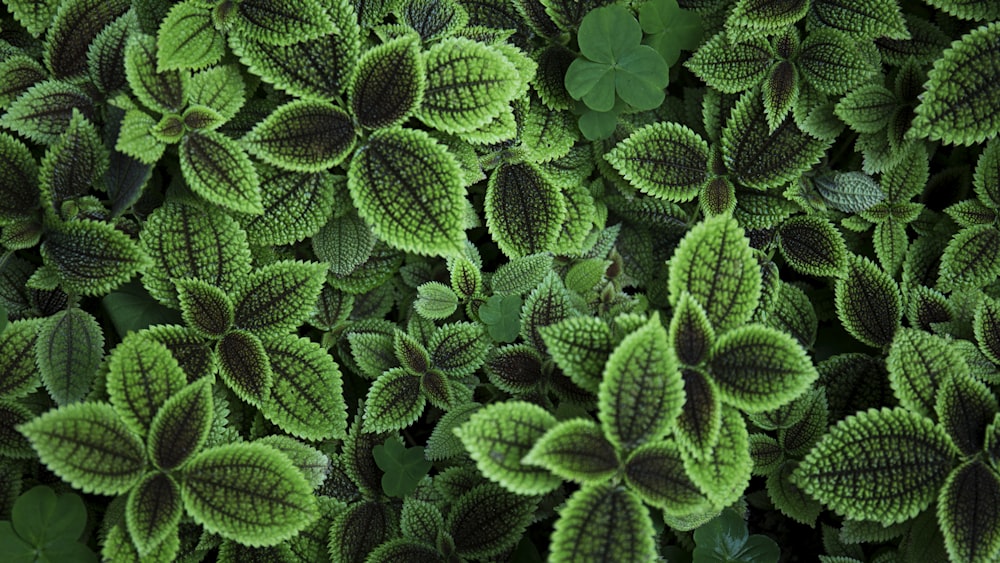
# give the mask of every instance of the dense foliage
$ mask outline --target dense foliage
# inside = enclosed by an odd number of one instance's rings
[[[0,552],[19,561],[652,561],[991,562],[1000,555],[1000,2],[956,0],[2,0],[0,27]]]

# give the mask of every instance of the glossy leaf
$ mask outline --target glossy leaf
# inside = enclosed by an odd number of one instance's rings
[[[289,332],[302,323],[307,315],[314,308],[324,280],[326,269],[322,263],[291,261],[279,261],[256,270],[244,279],[232,296],[235,307],[234,314],[235,326],[263,336]]]
[[[648,512],[636,494],[628,489],[610,484],[586,485],[574,493],[560,511],[551,539],[551,560],[555,562],[589,560],[602,560],[612,557],[630,561],[655,560],[656,554],[653,538],[654,531]]]
[[[835,300],[837,314],[846,330],[857,339],[873,347],[884,347],[891,343],[900,325],[902,316],[902,306],[900,293],[895,281],[868,259],[863,257],[853,256],[848,259],[846,276],[836,281]]]
[[[945,538],[945,543],[952,561],[984,562],[995,560],[1000,553],[1000,512],[997,508],[1000,500],[1000,479],[995,470],[978,460],[972,460],[955,469],[948,478],[940,492],[937,508],[938,521]]]
[[[428,255],[455,254],[464,238],[462,212],[465,192],[457,162],[445,148],[422,131],[395,128],[376,131],[351,163],[348,173],[348,187],[359,215],[369,223],[378,237],[397,249]]]
[[[193,0],[189,0],[174,5],[160,24],[157,34],[157,70],[184,69],[201,69],[218,62],[225,53],[226,44],[224,35],[214,27],[210,10]]]
[[[423,412],[426,402],[420,387],[420,379],[401,368],[393,368],[380,375],[369,389],[365,409],[365,430],[372,432],[380,432],[403,429],[416,421]]]
[[[697,195],[708,176],[708,144],[695,132],[681,124],[661,122],[646,127],[637,131],[616,146],[605,158],[634,186],[642,192],[661,198],[677,202],[689,201]]]
[[[1000,57],[992,48],[1000,37],[1000,24],[992,23],[971,31],[952,44],[935,63],[929,74],[929,80],[916,108],[911,134],[916,137],[925,137],[948,144],[968,145],[982,142],[1000,131],[1000,109],[998,99],[995,95],[996,71]]]
[[[295,100],[281,106],[254,127],[244,140],[249,151],[268,163],[280,168],[302,172],[316,172],[328,169],[340,163],[354,146],[355,140],[354,126],[349,115],[341,109],[330,104],[316,101]]]
[[[273,379],[273,372],[265,350],[260,339],[252,333],[244,330],[235,330],[227,333],[216,344],[216,354],[219,359],[221,379],[244,401],[258,407],[269,397]]]
[[[504,164],[491,175],[487,190],[485,208],[487,227],[500,248],[508,256],[515,258],[547,251],[556,242],[566,211],[565,200],[556,186],[536,167],[528,163]]]
[[[52,410],[18,428],[30,441],[44,464],[57,475],[85,493],[115,495],[127,492],[138,482],[145,468],[146,460],[142,441],[121,421],[113,408],[106,403],[80,403]]]
[[[237,142],[216,131],[201,130],[186,133],[180,143],[179,151],[181,170],[187,183],[195,193],[211,203],[218,205],[226,209],[243,213],[260,214],[264,211],[257,172],[252,162]]]
[[[324,8],[324,4],[316,0],[311,0],[300,2],[291,2],[280,0],[244,0],[229,8],[233,11],[224,21],[227,26],[231,26],[231,32],[242,39],[254,41],[269,45],[283,46],[306,40],[310,40],[332,32],[336,29],[331,18]]]
[[[519,494],[543,494],[557,488],[563,481],[543,468],[525,466],[521,462],[541,436],[557,423],[555,417],[539,406],[529,403],[517,401],[507,401],[490,405],[474,413],[467,422],[454,430],[455,434],[459,437],[482,474],[506,489]]]
[[[597,394],[603,374],[603,367],[614,348],[609,327],[605,322],[597,318],[588,316],[569,317],[554,324],[541,327],[539,331],[548,353],[559,367],[577,386]]]
[[[788,263],[799,272],[819,277],[837,277],[846,269],[848,254],[846,245],[842,236],[835,226],[827,220],[818,217],[804,216],[796,216],[784,222],[778,230],[778,246]]]
[[[184,511],[180,490],[174,478],[164,473],[155,472],[147,475],[128,494],[125,510],[125,522],[131,539],[140,555],[149,555],[172,533],[176,534],[179,523]]]
[[[718,440],[712,445],[711,450],[701,457],[685,456],[684,465],[688,476],[702,491],[712,503],[714,507],[728,506],[740,498],[749,485],[753,463],[749,450],[749,436],[745,422],[741,413],[733,408],[723,408]]]
[[[128,335],[111,353],[108,362],[109,369],[105,384],[111,402],[122,421],[138,435],[145,436],[154,417],[166,401],[187,384],[187,377],[167,346],[151,337],[147,331]]]
[[[186,512],[207,530],[251,546],[275,545],[294,535],[310,524],[317,516],[316,501],[304,476],[287,457],[272,447],[256,443],[239,443],[220,446],[203,451],[190,460],[183,469],[181,492]]]
[[[957,453],[944,432],[927,418],[903,409],[872,409],[849,417],[839,423],[817,444],[792,475],[792,481],[837,513],[852,519],[876,520],[885,525],[909,520],[929,505],[937,496],[953,466],[953,456]]]
[[[57,405],[65,405],[83,400],[93,385],[103,356],[104,335],[96,319],[89,312],[73,307],[46,318],[39,327],[35,349],[35,356],[42,382]]]
[[[187,325],[208,337],[221,336],[231,327],[234,319],[234,307],[230,297],[222,290],[203,281],[193,278],[183,278],[175,280],[179,300],[183,316]]]
[[[941,266],[938,287],[945,292],[962,288],[979,287],[990,284],[1000,276],[1000,255],[993,251],[1000,243],[1000,230],[992,225],[975,225],[961,230],[949,242],[941,258]]]
[[[620,463],[614,446],[605,438],[599,425],[588,419],[573,419],[561,423],[547,431],[535,444],[522,461],[527,464],[540,466],[565,479],[583,483],[592,482],[596,483],[606,480],[618,471]]]
[[[683,292],[687,291],[704,309],[712,326],[719,333],[733,327],[741,326],[749,320],[758,304],[761,290],[761,274],[748,242],[736,220],[725,216],[718,216],[705,220],[691,229],[678,245],[670,264],[669,293],[671,305],[676,306]]]

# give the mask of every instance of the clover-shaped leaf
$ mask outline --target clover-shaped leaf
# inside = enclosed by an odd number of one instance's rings
[[[372,451],[376,464],[385,472],[381,481],[383,490],[387,495],[402,498],[415,491],[419,483],[428,472],[432,464],[424,458],[424,447],[406,448],[398,439],[390,437],[383,445],[376,445]]]

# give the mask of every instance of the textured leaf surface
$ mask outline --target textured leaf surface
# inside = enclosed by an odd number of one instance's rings
[[[73,307],[55,314],[45,319],[38,330],[35,352],[38,369],[43,383],[57,405],[64,405],[83,400],[92,387],[103,356],[104,335],[99,324],[92,314],[79,308]]]
[[[616,559],[631,561],[642,561],[655,559],[656,553],[653,540],[654,529],[647,511],[636,494],[624,487],[616,487],[610,484],[585,486],[573,494],[560,511],[551,540],[552,544],[552,561],[600,561]]]
[[[870,208],[884,199],[885,195],[877,182],[865,173],[856,171],[826,176],[821,176],[815,179],[815,186],[827,204],[835,209],[850,213],[860,212]]]
[[[819,0],[813,4],[810,14],[810,23],[815,22],[828,27],[846,32],[853,37],[864,38],[878,38],[909,39],[910,35],[901,14],[897,2],[868,1],[853,3],[845,3],[838,0]]]
[[[43,321],[39,319],[25,319],[9,323],[0,334],[0,371],[4,376],[0,382],[0,398],[7,399],[22,397],[37,389],[41,382],[36,366],[36,356],[35,351],[38,338],[38,329]]]
[[[884,409],[880,411],[874,409],[851,416],[837,424],[816,446],[793,474],[792,480],[808,493],[838,513],[852,519],[875,520],[887,525],[908,520],[924,509],[936,498],[952,467],[955,451],[944,431],[922,416],[903,409]]]
[[[205,443],[211,430],[214,408],[211,379],[203,378],[185,387],[169,398],[158,411],[150,425],[147,448],[151,459],[159,468],[168,471],[179,467],[198,451]]]
[[[1000,302],[994,299],[984,299],[975,313],[974,322],[974,333],[980,350],[995,364],[1000,364]]]
[[[463,377],[471,374],[483,364],[490,346],[490,342],[480,325],[472,323],[450,323],[439,328],[432,336],[427,346],[430,353],[430,360],[433,366],[451,377]]]
[[[259,407],[268,397],[273,382],[273,373],[265,350],[259,338],[251,332],[240,330],[232,330],[222,337],[216,345],[216,354],[219,359],[221,379],[243,400],[252,405]]]
[[[682,450],[672,441],[649,442],[639,447],[629,456],[624,469],[625,482],[647,503],[664,509],[672,515],[683,515],[706,507],[706,499],[700,490],[685,473]]]
[[[563,372],[582,388],[594,393],[598,391],[603,373],[603,367],[614,348],[609,327],[606,323],[594,317],[586,316],[576,316],[539,329],[547,351]]]
[[[927,88],[915,110],[916,116],[913,122],[912,134],[951,144],[967,145],[982,142],[1000,131],[1000,98],[997,94],[997,76],[1000,71],[1000,53],[996,52],[995,45],[1000,39],[1000,23],[995,22],[973,30],[952,44],[935,63],[929,74]]]
[[[500,248],[507,255],[514,258],[547,251],[555,244],[566,212],[565,200],[557,187],[536,167],[528,163],[504,164],[493,173],[488,184],[485,207],[487,227]]]
[[[685,401],[682,412],[678,420],[675,435],[679,443],[686,447],[689,454],[696,457],[701,457],[709,453],[718,439],[721,424],[722,408],[721,394],[717,385],[707,373],[696,369],[684,369],[683,374]]]
[[[58,210],[66,200],[86,195],[92,186],[96,186],[107,170],[108,166],[108,154],[95,127],[77,110],[73,110],[73,114],[65,132],[50,147],[42,161],[39,175],[44,201]]]
[[[821,277],[836,277],[846,269],[848,253],[844,239],[835,226],[825,219],[819,217],[803,216],[796,216],[784,222],[778,230],[778,245],[784,257],[795,270],[810,275]]]
[[[44,56],[45,63],[55,78],[65,78],[77,76],[87,71],[87,48],[105,27],[127,11],[132,4],[126,0],[73,0],[63,2],[57,11],[47,34]]]
[[[39,195],[37,183],[38,166],[28,147],[18,139],[0,131],[0,220],[5,221],[25,216],[39,206]]]
[[[325,173],[308,174],[292,172],[264,165],[258,165],[264,213],[257,215],[246,215],[239,218],[250,242],[257,245],[281,245],[294,243],[316,234],[329,218],[332,209],[335,187],[333,176]]]
[[[154,417],[161,406],[187,383],[186,375],[170,351],[165,345],[151,337],[149,332],[129,334],[112,352],[108,361],[109,371],[105,383],[111,403],[124,423],[138,435],[145,436]]]
[[[685,468],[689,477],[702,491],[717,509],[731,504],[740,498],[749,485],[753,463],[749,448],[749,436],[743,416],[740,412],[730,407],[725,407],[722,413],[718,440],[713,445],[710,452],[701,457],[685,456]]]
[[[372,432],[380,432],[403,429],[417,420],[422,413],[426,404],[426,399],[421,391],[420,378],[397,366],[380,375],[369,389],[365,407],[365,430]]]
[[[322,263],[291,261],[279,261],[260,268],[245,278],[233,295],[235,326],[261,335],[285,333],[299,326],[315,306],[325,277],[326,269]]]
[[[812,86],[824,93],[834,95],[840,95],[859,85],[878,70],[879,55],[872,42],[856,40],[847,34],[827,28],[819,28],[811,31],[803,41],[798,58],[799,67],[806,81]]]
[[[708,356],[708,352],[715,340],[715,333],[703,308],[691,295],[683,292],[675,307],[669,330],[669,340],[679,361],[683,364],[689,366],[697,366]]]
[[[312,246],[317,258],[328,263],[331,271],[339,275],[348,275],[370,258],[373,249],[376,243],[376,239],[369,226],[352,212],[341,217],[336,217],[327,222],[311,239]]]
[[[348,188],[360,216],[368,222],[379,237],[395,248],[415,253],[435,255],[456,253],[464,239],[462,213],[465,192],[458,164],[446,148],[421,131],[393,128],[378,131],[371,136],[359,155],[353,158],[348,173]]]
[[[41,246],[41,254],[46,263],[54,267],[64,289],[86,295],[101,295],[109,292],[127,281],[147,264],[147,258],[136,243],[130,237],[109,224],[86,220],[81,220],[61,224],[48,232]]]
[[[762,80],[773,62],[774,54],[766,39],[762,37],[750,38],[740,41],[734,41],[725,33],[719,33],[713,37],[693,55],[685,65],[712,88],[730,94],[744,91]]]
[[[352,81],[348,88],[352,112],[360,125],[374,129],[388,127],[401,123],[418,107],[422,99],[426,82],[418,41],[414,35],[406,35],[370,49],[361,56]]]
[[[139,437],[128,429],[111,406],[104,403],[80,403],[52,410],[18,428],[31,441],[41,460],[49,469],[76,488],[88,493],[115,495],[127,492],[141,477],[146,461],[143,445]]]
[[[984,449],[988,426],[993,422],[998,410],[998,404],[996,398],[985,384],[964,372],[959,371],[952,375],[948,380],[944,381],[936,398],[935,410],[940,424],[946,431],[963,455],[972,456]]]
[[[959,353],[944,338],[918,330],[905,328],[900,330],[893,342],[886,361],[889,372],[889,381],[896,396],[902,405],[913,411],[929,417],[933,416],[936,398],[942,385],[956,374],[968,370],[967,365]]]
[[[605,438],[599,425],[588,419],[574,419],[560,423],[548,431],[537,441],[523,461],[524,463],[544,467],[562,478],[583,483],[604,481],[613,475],[619,468],[620,463],[614,446]]]
[[[160,24],[157,34],[157,70],[182,69],[200,69],[216,63],[225,53],[226,44],[224,35],[214,27],[210,10],[193,1],[185,1],[174,5]]]
[[[208,201],[227,209],[243,213],[259,214],[264,212],[257,172],[252,162],[237,142],[216,131],[203,130],[189,133],[182,138],[179,149],[181,169],[185,179],[194,192]]]
[[[940,493],[937,510],[938,521],[945,538],[945,543],[951,558],[956,561],[984,562],[995,560],[1000,551],[1000,511],[997,506],[1000,501],[1000,479],[995,470],[978,460],[972,460],[959,467],[949,476]]]
[[[676,123],[660,122],[637,131],[616,146],[605,158],[634,186],[643,192],[657,197],[677,202],[689,201],[695,198],[708,176],[709,145],[696,133],[685,126]]]
[[[144,34],[135,34],[130,37],[125,50],[125,68],[127,80],[132,91],[142,104],[153,110],[163,114],[179,113],[187,103],[187,81],[189,77],[186,72],[174,70],[157,71],[157,42],[155,37]]]
[[[875,347],[882,347],[891,343],[902,319],[902,306],[900,293],[895,281],[868,259],[863,257],[853,256],[848,261],[847,275],[836,282],[835,299],[837,314],[846,330],[860,341]]]
[[[294,535],[310,524],[317,515],[316,501],[304,476],[284,454],[269,446],[257,443],[242,443],[222,446],[202,451],[184,467],[181,493],[187,512],[207,530],[251,546],[275,545]]]
[[[975,288],[990,284],[1000,276],[1000,254],[994,251],[1000,244],[1000,230],[992,225],[975,225],[962,230],[950,240],[941,258],[941,267],[938,285],[944,292],[962,288]]]
[[[316,172],[330,168],[340,163],[355,144],[355,131],[349,115],[341,109],[331,104],[315,101],[295,100],[279,107],[266,118],[257,124],[244,140],[249,151],[268,163],[284,169],[303,172]]]
[[[488,406],[474,413],[467,422],[454,430],[483,475],[507,489],[518,494],[543,494],[553,490],[563,483],[561,479],[542,468],[525,466],[521,462],[541,436],[557,423],[556,418],[538,405],[517,401],[508,401]]]
[[[232,32],[242,38],[270,45],[287,45],[301,41],[313,39],[332,32],[336,29],[331,18],[324,8],[324,4],[316,0],[293,2],[282,0],[244,0],[233,6],[228,6],[233,12],[227,21],[232,27]]]
[[[512,493],[493,483],[484,483],[473,488],[458,498],[452,506],[448,516],[446,526],[450,535],[453,539],[457,553],[469,558],[484,558],[498,555],[512,549],[519,540],[526,526],[530,523],[535,510],[535,502],[529,498]]]
[[[220,336],[231,327],[234,319],[234,306],[229,296],[222,290],[210,284],[194,278],[175,279],[183,317],[187,325],[208,337]]]
[[[719,332],[745,324],[751,317],[758,304],[761,290],[761,278],[760,269],[753,255],[748,241],[736,220],[725,216],[718,216],[706,220],[692,228],[679,244],[670,263],[669,292],[671,304],[676,305],[682,293],[686,290],[703,307],[713,327]]]
[[[173,478],[163,473],[155,472],[147,475],[130,491],[126,501],[125,522],[131,538],[138,552],[143,555],[149,555],[172,533],[177,534],[177,528],[184,511],[179,487]]]

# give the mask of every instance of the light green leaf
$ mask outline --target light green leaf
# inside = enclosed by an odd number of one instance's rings
[[[331,216],[335,188],[333,176],[326,173],[297,173],[261,164],[257,166],[260,182],[264,213],[259,215],[246,215],[238,217],[252,245],[277,246],[295,243],[317,234]]]
[[[886,361],[889,372],[889,381],[896,396],[902,406],[928,417],[935,413],[935,403],[942,387],[960,373],[965,373],[969,370],[966,362],[956,349],[941,337],[916,329],[902,328],[893,341]]]
[[[58,212],[65,201],[89,194],[91,187],[98,185],[108,168],[108,153],[95,126],[86,119],[78,110],[74,109],[66,131],[49,148],[42,160],[39,175],[43,202]]]
[[[749,89],[763,80],[775,57],[771,46],[763,36],[749,37],[745,40],[735,41],[723,32],[714,36],[698,49],[685,65],[709,86],[721,92],[733,94]]]
[[[260,191],[259,178],[252,162],[236,141],[218,132],[203,130],[187,132],[181,140],[179,150],[181,170],[192,191],[206,200],[226,209],[243,213],[260,214],[264,211]]]
[[[986,562],[995,560],[1000,553],[1000,511],[997,503],[1000,499],[1000,478],[995,471],[980,460],[970,460],[952,472],[942,488],[938,498],[937,513],[938,521],[945,538],[945,542],[950,558],[955,561]]]
[[[448,133],[466,133],[482,127],[498,116],[518,91],[521,80],[517,69],[501,52],[482,43],[458,37],[444,39],[430,47],[424,54],[427,77],[426,90],[417,116],[427,125]]]
[[[318,0],[297,1],[281,0],[243,0],[234,6],[230,5],[231,12],[222,21],[224,27],[229,27],[231,32],[241,39],[258,42],[268,45],[284,46],[306,40],[312,40],[337,30],[323,3]]]
[[[42,382],[36,367],[36,350],[39,329],[46,320],[36,318],[17,320],[10,323],[0,334],[0,373],[5,374],[0,383],[0,399],[17,399],[25,396],[37,389]]]
[[[638,130],[617,145],[605,157],[619,173],[641,192],[670,201],[682,202],[694,199],[707,179],[709,152],[708,144],[695,132],[683,125],[675,123],[659,122]]]
[[[216,344],[216,352],[220,365],[219,375],[234,393],[244,401],[259,408],[269,397],[273,379],[273,372],[265,349],[259,337],[250,332],[242,330],[233,330],[224,335]]]
[[[902,16],[898,2],[894,1],[867,0],[849,4],[845,4],[837,0],[816,0],[812,4],[808,23],[816,27],[823,26],[849,33],[852,38],[860,39],[905,40],[910,38],[910,34],[906,27],[906,22]]]
[[[41,144],[49,144],[55,142],[69,125],[75,109],[82,113],[87,119],[93,119],[95,111],[92,100],[82,88],[72,83],[58,80],[47,80],[35,84],[13,102],[0,119],[0,125],[12,130],[32,141]]]
[[[234,316],[235,326],[262,335],[287,333],[300,325],[314,308],[324,281],[327,267],[321,263],[285,260],[273,263],[256,270],[244,279],[232,295],[232,300],[235,305]]]
[[[676,306],[683,292],[688,292],[704,309],[712,326],[719,333],[734,327],[742,326],[749,320],[758,304],[762,285],[760,269],[744,234],[736,220],[726,216],[717,216],[705,220],[691,229],[679,244],[670,262],[669,295],[671,305]]]
[[[902,301],[896,282],[867,258],[854,255],[848,259],[846,276],[837,280],[835,290],[835,301],[837,314],[843,326],[849,333],[860,341],[877,348],[889,345],[900,326],[902,315]]]
[[[565,199],[560,191],[540,169],[528,163],[503,164],[492,173],[487,188],[485,210],[487,227],[500,248],[507,256],[515,258],[547,251],[555,244],[566,213]]]
[[[456,161],[446,148],[422,131],[395,128],[376,131],[352,161],[348,173],[348,187],[359,215],[369,223],[378,237],[397,249],[428,255],[456,254],[464,237],[462,209],[465,193],[460,170]]]
[[[668,343],[666,331],[660,323],[658,316],[654,315],[647,323],[624,338],[608,359],[598,394],[599,416],[603,429],[609,441],[624,452],[628,452],[644,443],[661,438],[675,423],[684,402],[683,381]]]
[[[553,262],[553,255],[546,253],[538,253],[511,259],[508,263],[499,266],[489,282],[495,294],[521,294],[529,292],[543,280],[551,269]]]
[[[361,56],[348,90],[353,115],[360,125],[372,129],[385,128],[402,123],[419,107],[423,97],[426,81],[418,38],[413,35],[406,35],[370,49]]]
[[[65,405],[83,400],[92,387],[103,356],[104,337],[99,324],[91,314],[75,306],[46,318],[40,326],[35,344],[35,356],[42,382],[57,405]]]
[[[836,115],[848,125],[851,129],[860,133],[878,133],[887,127],[898,104],[896,97],[893,93],[880,84],[871,83],[863,85],[853,90],[842,98],[835,108]]]
[[[740,498],[749,485],[753,463],[749,450],[749,435],[742,414],[734,408],[724,407],[721,417],[721,422],[718,439],[712,446],[710,451],[699,457],[689,455],[684,458],[684,466],[688,476],[702,491],[708,498],[716,509],[731,505]]]
[[[944,431],[923,416],[900,408],[871,410],[850,416],[836,425],[814,448],[792,475],[792,481],[838,514],[854,519],[876,520],[886,525],[909,520],[927,507],[937,496],[952,469],[956,451]]]
[[[279,107],[250,131],[243,141],[251,153],[272,165],[289,170],[304,172],[317,172],[328,169],[340,163],[354,146],[356,137],[351,117],[343,110],[329,103],[314,101],[295,100]]]
[[[136,33],[130,36],[125,49],[125,70],[129,85],[133,93],[140,102],[150,109],[163,114],[179,113],[185,106],[188,98],[187,85],[190,76],[184,71],[174,70],[157,71],[157,41],[154,36]]]
[[[105,383],[110,400],[122,421],[136,434],[145,436],[154,417],[166,401],[187,384],[187,378],[177,361],[165,345],[151,337],[149,332],[144,331],[126,336],[122,342],[113,349],[108,360],[109,371]]]
[[[1000,23],[994,22],[971,31],[952,44],[935,63],[929,74],[929,81],[917,107],[910,135],[917,137],[926,137],[933,141],[940,140],[946,144],[968,145],[981,142],[997,134],[1000,129],[1000,98],[997,94],[997,70],[1000,66],[1000,54],[995,53],[993,47],[1000,38]]]
[[[208,378],[203,378],[185,387],[169,398],[157,412],[150,425],[147,448],[150,458],[156,466],[165,471],[170,471],[181,466],[202,448],[212,428],[213,409],[212,380]]]
[[[542,327],[557,323],[573,314],[571,297],[557,274],[550,272],[546,277],[526,298],[520,314],[521,325],[520,334],[525,340],[533,344],[538,350],[545,351],[544,342],[539,331]]]
[[[778,247],[789,264],[794,269],[802,273],[818,277],[837,277],[843,273],[847,266],[848,251],[842,236],[835,226],[826,219],[817,216],[799,215],[784,222],[778,230]]]
[[[221,336],[232,326],[234,319],[234,305],[229,295],[218,287],[194,278],[182,278],[174,280],[184,320],[188,326],[208,338]]]
[[[679,516],[703,511],[707,506],[707,500],[700,490],[687,475],[684,468],[683,454],[677,444],[671,441],[660,441],[644,444],[631,453],[625,464],[624,471],[624,479],[631,489],[638,493],[641,499],[647,503],[663,509],[669,514]]]
[[[11,54],[6,57],[4,61],[0,62],[0,79],[4,85],[0,89],[0,107],[6,108],[17,98],[33,85],[42,81],[47,77],[47,71],[41,64],[33,58],[25,54]]]
[[[544,494],[557,488],[563,481],[544,469],[522,465],[521,461],[545,432],[556,425],[557,421],[548,411],[534,404],[517,401],[508,401],[490,405],[474,413],[469,420],[453,431],[459,437],[482,474],[510,491],[525,495]]]
[[[148,474],[130,491],[126,501],[125,522],[131,539],[140,555],[149,556],[170,534],[177,534],[178,526],[184,511],[180,490],[174,478],[164,473],[154,472]]]
[[[225,53],[226,42],[223,33],[215,28],[212,21],[211,11],[196,0],[187,0],[174,5],[160,24],[157,34],[157,70],[162,71],[174,69],[199,69],[207,67],[219,61]]]
[[[14,137],[0,131],[0,223],[6,223],[33,213],[39,207],[38,168],[35,159],[26,145]]]
[[[750,35],[773,35],[783,31],[803,18],[809,10],[810,2],[803,0],[741,0],[736,5],[726,21],[725,26],[732,33],[742,37]]]
[[[565,479],[583,483],[597,483],[607,480],[619,470],[620,462],[614,446],[605,438],[599,425],[589,419],[572,419],[561,423],[547,431],[535,444],[522,461],[524,464],[540,466]]]
[[[540,327],[539,331],[548,353],[563,372],[578,386],[593,393],[597,393],[602,379],[603,367],[614,348],[609,327],[605,322],[595,317],[587,316],[577,316],[568,318],[551,325]]]
[[[867,41],[858,41],[847,34],[825,27],[812,30],[803,41],[799,52],[798,65],[806,82],[821,92],[832,95],[841,95],[858,86],[878,71],[880,58],[873,42]]]
[[[452,289],[443,283],[432,281],[421,284],[417,289],[417,298],[414,302],[414,308],[417,313],[426,319],[437,320],[448,318],[457,310],[458,302],[458,297]]]
[[[404,429],[416,421],[423,412],[426,404],[425,396],[421,391],[420,378],[411,374],[403,368],[397,367],[385,372],[370,386],[365,403],[365,430],[371,432],[381,432]]]
[[[159,161],[166,147],[166,143],[153,134],[158,122],[144,111],[137,109],[127,109],[121,125],[114,149],[119,152],[133,158],[143,164],[152,165]]]
[[[265,546],[277,544],[293,536],[311,523],[318,515],[316,501],[304,476],[287,457],[272,447],[257,443],[240,443],[221,446],[203,451],[187,463],[182,473],[181,492],[185,508],[195,521],[209,531],[250,546]]]
[[[417,31],[423,41],[427,42],[454,34],[465,28],[469,21],[469,15],[460,3],[453,0],[418,0],[400,4],[397,8],[400,19],[413,29]]]
[[[436,330],[427,345],[430,355],[430,360],[433,367],[454,378],[464,377],[473,373],[483,364],[491,344],[480,325],[472,323],[449,323]]]
[[[641,561],[654,560],[656,556],[653,525],[648,512],[637,495],[629,489],[609,484],[588,485],[575,492],[561,509],[551,539],[551,562],[604,561],[610,554],[624,561]]]
[[[133,541],[129,535],[126,522],[121,521],[111,527],[102,545],[101,556],[106,560],[120,561],[124,563],[168,563],[175,560],[180,550],[179,534],[175,531],[168,534],[162,542],[155,546],[150,553],[140,556]]]
[[[328,263],[331,271],[338,275],[348,275],[364,262],[369,259],[376,242],[372,229],[355,214],[349,213],[341,217],[334,217],[329,221],[313,236],[311,243],[317,258]]]
[[[192,75],[187,86],[189,105],[200,105],[215,111],[226,121],[233,119],[246,102],[246,89],[240,66],[233,64],[217,64]]]
[[[13,17],[20,24],[36,39],[40,38],[49,27],[60,5],[59,0],[10,0],[5,2]]]
[[[84,492],[106,495],[117,495],[129,491],[139,480],[146,466],[146,460],[142,441],[120,419],[112,406],[104,403],[79,403],[52,410],[17,428],[31,441],[42,462],[58,476]]]
[[[493,483],[483,483],[466,492],[457,499],[450,509],[445,527],[454,542],[456,553],[470,559],[481,559],[498,556],[511,550],[520,539],[526,527],[532,520],[537,501],[508,491]]]
[[[966,288],[976,288],[991,284],[1000,276],[1000,255],[993,250],[1000,247],[1000,230],[993,225],[975,225],[959,231],[949,242],[942,255],[938,288],[946,292]]]

